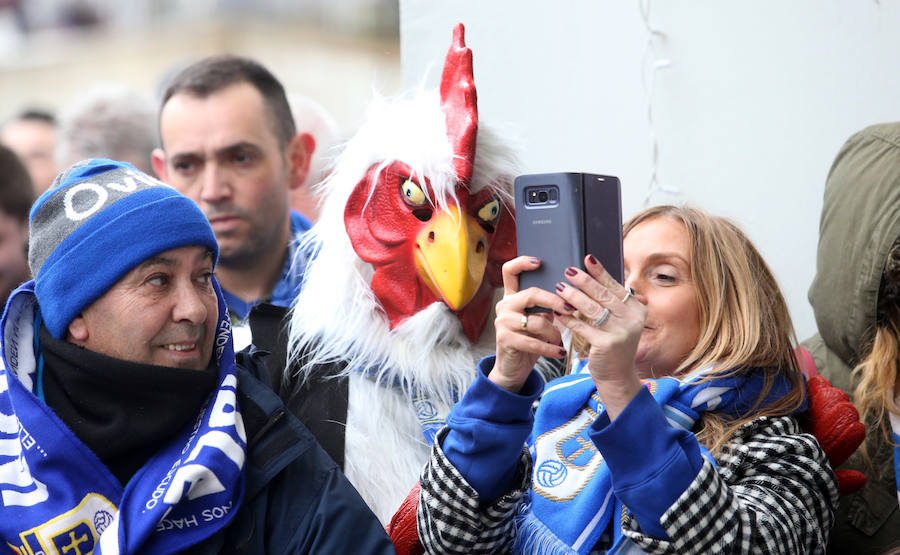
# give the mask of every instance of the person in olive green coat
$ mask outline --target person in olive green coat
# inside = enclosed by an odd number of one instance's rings
[[[900,122],[871,126],[850,137],[835,159],[827,180],[821,217],[816,274],[809,293],[819,332],[802,343],[811,354],[819,372],[837,387],[850,394],[867,426],[865,445],[853,455],[842,468],[861,470],[869,476],[866,486],[856,493],[843,497],[828,547],[829,553],[879,553],[900,544],[900,514],[890,438],[891,426],[889,415],[900,416],[895,395],[898,377],[900,337],[900,166]]]

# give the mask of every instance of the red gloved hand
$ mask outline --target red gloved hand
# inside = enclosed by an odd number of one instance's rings
[[[827,456],[832,468],[838,468],[858,448],[865,438],[865,425],[860,421],[858,411],[852,404],[847,394],[831,385],[829,381],[820,375],[807,379],[809,405],[805,428],[816,437]],[[865,485],[867,478],[863,473],[852,470],[841,470],[835,472],[842,495],[853,493]]]
[[[416,518],[420,486],[417,482],[399,508],[395,513],[386,529],[395,547],[397,555],[420,555],[424,553],[424,548],[419,541]]]

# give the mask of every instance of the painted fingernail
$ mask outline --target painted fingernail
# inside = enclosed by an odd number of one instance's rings
[[[536,257],[531,257],[530,260],[532,263],[537,264],[541,263],[541,259]]]
[[[577,271],[574,267],[570,267],[566,269],[565,274],[569,276],[573,276],[577,275]]]
[[[570,312],[574,312],[576,310],[575,307],[566,302],[563,306],[564,309]]]
[[[558,282],[555,287],[558,292],[561,292],[565,290],[565,285],[563,284],[564,283]]]
[[[565,349],[561,348],[559,350],[558,348],[559,357],[561,358],[565,357],[567,353]]]
[[[554,310],[553,313],[554,315],[559,316],[563,316],[563,314],[559,312]]]
[[[589,254],[588,257],[588,261],[592,264],[597,264],[598,262],[596,258],[592,255]]]

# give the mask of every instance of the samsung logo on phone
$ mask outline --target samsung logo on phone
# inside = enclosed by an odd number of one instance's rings
[[[550,219],[539,219],[535,220],[532,220],[532,224],[536,225],[547,224],[552,224],[552,220]]]

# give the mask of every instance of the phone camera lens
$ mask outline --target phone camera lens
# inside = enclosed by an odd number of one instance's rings
[[[538,198],[539,202],[543,203],[547,202],[548,197],[548,193],[545,191],[540,191],[538,194]]]

